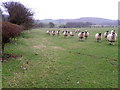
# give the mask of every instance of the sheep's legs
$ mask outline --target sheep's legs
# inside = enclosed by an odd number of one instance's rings
[[[99,40],[95,41],[98,42],[99,42]]]
[[[101,40],[97,40],[97,42],[101,42]]]
[[[80,40],[83,42],[83,39]]]
[[[109,42],[109,45],[112,45],[112,42]]]
[[[82,41],[82,39],[79,39],[79,41]]]
[[[114,45],[114,43],[110,42],[110,45]]]

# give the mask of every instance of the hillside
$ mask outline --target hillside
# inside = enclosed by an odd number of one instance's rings
[[[103,18],[93,17],[81,17],[83,18],[73,19],[50,19],[36,20],[36,22],[38,22],[47,23],[52,22],[58,25],[66,24],[68,22],[90,22],[97,25],[118,25],[118,21],[116,20],[107,19]],[[2,16],[3,20],[3,21],[7,21],[8,19],[8,15],[4,15]]]
[[[52,22],[56,24],[64,24],[68,22],[90,22],[94,24],[101,25],[118,25],[117,20],[113,20],[101,18],[91,17],[81,17],[83,18],[75,19],[51,19],[37,20],[40,22],[47,23]]]
[[[39,29],[28,30],[24,32],[21,36],[17,38],[17,40],[10,43],[6,44],[4,52],[8,55],[14,56],[18,56],[14,58],[10,57],[10,58],[6,57],[6,62],[5,60],[2,64],[2,84],[3,88],[117,88],[118,86],[118,38],[114,45],[109,45],[105,38],[103,38],[101,42],[97,43],[94,36],[97,32],[101,32],[103,34],[106,30],[111,31],[113,28],[80,28],[81,31],[85,31],[86,29],[89,31],[90,35],[87,40],[81,41],[79,41],[77,36],[78,34],[79,33],[75,33],[74,37],[72,38],[68,35],[65,39],[62,34],[53,36],[51,35],[47,35],[45,32],[48,30],[58,30],[57,28],[50,28],[52,29],[44,28],[37,28]],[[75,28],[61,28],[60,30],[68,30],[72,31],[77,29]],[[118,34],[118,30],[114,28]]]

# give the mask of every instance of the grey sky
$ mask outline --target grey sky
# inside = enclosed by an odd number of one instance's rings
[[[10,1],[18,1],[20,2],[29,8],[31,8],[35,13],[35,14],[34,18],[37,19],[71,19],[83,17],[98,17],[110,19],[118,19],[118,1],[120,0],[0,0],[1,2]]]

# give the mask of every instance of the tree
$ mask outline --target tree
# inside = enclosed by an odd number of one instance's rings
[[[66,28],[66,25],[60,25],[59,28]]]
[[[52,28],[56,25],[52,22],[49,22],[49,27]]]
[[[42,27],[43,29],[44,25],[43,23],[39,23],[38,25],[41,29]]]
[[[34,23],[34,28],[44,28],[45,26],[45,24],[40,22],[41,23],[35,22]]]
[[[7,12],[8,10],[9,16],[8,21],[15,24],[20,25],[22,25],[26,28],[24,29],[28,29],[32,27],[33,25],[33,20],[34,22],[33,17],[34,13],[29,9],[27,8],[19,2],[15,2],[11,1],[13,2],[7,2],[3,3],[4,8],[6,8]]]

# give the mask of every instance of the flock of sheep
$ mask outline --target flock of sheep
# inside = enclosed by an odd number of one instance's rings
[[[52,36],[57,35],[59,36],[61,32],[63,35],[65,39],[68,35],[71,37],[75,36],[74,35],[74,32],[77,33],[78,33],[78,37],[80,41],[83,41],[85,39],[86,41],[89,36],[89,32],[86,30],[83,32],[82,32],[78,29],[74,31],[73,31],[65,30],[67,31],[61,30],[63,31],[57,30],[58,31],[52,30],[50,30],[46,31],[46,34],[50,35],[54,35]],[[116,40],[117,34],[115,30],[110,31],[112,32],[106,31],[104,34],[104,36],[109,43],[110,45],[114,45],[114,43]],[[100,42],[102,39],[102,33],[96,33],[95,36],[97,42]]]

